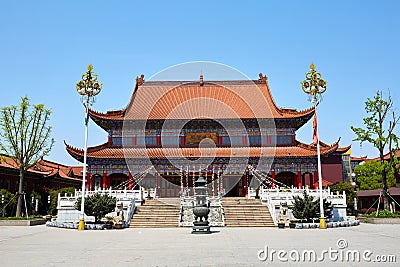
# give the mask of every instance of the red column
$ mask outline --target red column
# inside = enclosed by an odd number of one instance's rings
[[[298,171],[297,178],[297,186],[298,188],[302,188],[302,176],[301,171]]]
[[[107,187],[107,174],[105,173],[103,173],[102,186],[103,189],[106,189]]]
[[[132,138],[132,144],[133,146],[137,145],[137,138],[138,137],[134,136]]]
[[[132,190],[133,188],[133,177],[131,173],[130,171],[128,177],[129,177],[128,180],[129,178],[128,183],[128,190]]]
[[[157,146],[161,146],[161,135],[157,135],[156,138],[156,142]]]
[[[185,145],[185,136],[183,135],[181,136],[180,137],[180,143],[181,145]]]
[[[293,186],[297,187],[298,183],[297,175],[295,174],[293,174]]]
[[[161,178],[159,174],[157,177],[157,195],[160,196],[161,196],[160,192],[161,188]]]
[[[247,135],[243,135],[245,136],[242,136],[242,143],[243,145],[247,145]]]
[[[275,171],[271,171],[271,176],[273,181],[272,182],[272,189],[275,189]]]
[[[107,187],[108,189],[111,185],[111,177],[107,176]]]
[[[217,138],[217,144],[220,145],[222,144],[222,136],[219,135]]]
[[[318,171],[315,171],[313,176],[312,179],[313,177],[312,181],[313,179],[312,184],[313,188],[318,188]]]
[[[87,173],[86,176],[87,176],[86,179],[86,188],[89,192],[91,185],[90,173]]]
[[[268,134],[266,137],[266,144],[270,144],[271,142],[270,136]]]
[[[91,189],[94,190],[95,188],[95,177],[93,176],[91,176]]]
[[[247,191],[248,193],[247,186],[247,171],[243,177],[243,184],[244,196],[247,196]]]

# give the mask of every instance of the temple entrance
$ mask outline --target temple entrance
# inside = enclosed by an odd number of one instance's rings
[[[247,193],[247,188],[245,187],[245,183],[244,179],[246,179],[246,176],[244,175],[238,180],[238,175],[226,175],[223,180],[223,191],[225,190],[226,194],[225,193],[224,197],[245,197]],[[230,188],[231,188],[227,193],[226,191]]]
[[[176,175],[164,175],[163,178],[165,178],[158,182],[160,185],[159,197],[179,197],[180,195],[180,176]]]
[[[278,184],[278,186],[282,186],[281,187],[285,185],[289,187],[294,186],[294,182],[295,174],[292,172],[281,172],[277,174],[275,178],[277,181],[278,182],[282,183],[284,185]]]
[[[128,180],[128,176],[122,173],[114,173],[107,176],[110,178],[108,178],[110,182],[110,186],[113,188],[115,188],[119,185]]]

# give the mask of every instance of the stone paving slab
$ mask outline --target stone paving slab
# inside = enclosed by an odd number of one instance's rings
[[[46,219],[38,219],[36,220],[0,220],[0,226],[31,226],[42,225],[46,223]]]
[[[208,235],[191,235],[191,228],[163,228],[153,229],[145,228],[137,229],[80,231],[68,229],[51,228],[46,226],[20,227],[5,226],[0,228],[0,266],[178,266],[326,266],[398,266],[400,259],[400,228],[396,225],[383,225],[363,224],[357,227],[335,228],[323,230],[315,229],[304,229],[250,228],[225,228],[211,227],[213,233]],[[297,262],[290,260],[284,263],[275,258],[271,260],[259,261],[257,254],[268,246],[268,251],[275,250],[283,250],[289,253],[292,249],[302,252],[306,250],[314,250],[318,253],[329,248],[340,251],[336,243],[340,238],[348,246],[341,251],[354,250],[371,250],[374,256],[379,254],[383,255],[394,254],[398,263],[351,262],[341,261],[330,261],[327,256],[323,262],[311,262],[307,261]]]

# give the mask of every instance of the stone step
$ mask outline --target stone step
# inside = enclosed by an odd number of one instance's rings
[[[231,199],[233,200],[229,199],[222,199],[222,203],[257,203],[257,204],[262,202],[258,199]]]
[[[230,198],[226,198],[222,200],[222,205],[224,210],[225,222],[225,226],[230,227],[275,227],[274,223],[267,206],[261,204],[260,199]]]
[[[243,207],[239,208],[235,207],[231,207],[223,206],[224,210],[229,210],[237,212],[243,211],[256,212],[262,212],[264,211],[269,212],[269,209],[265,207],[266,208],[250,208],[252,207],[248,208],[244,207],[243,209]]]
[[[136,225],[132,224],[128,227],[131,228],[174,228],[179,226],[178,224],[174,225],[162,224],[152,224],[140,225]]]
[[[235,224],[239,224],[243,225],[247,224],[249,225],[262,224],[266,224],[270,225],[270,224],[274,225],[274,223],[273,222],[265,221],[256,221],[252,222],[246,221],[225,221],[226,225],[228,224],[230,225]]]
[[[172,211],[164,210],[155,211],[147,210],[139,210],[135,212],[135,214],[139,214],[140,213],[145,214],[143,213],[159,214],[165,213],[168,214],[174,214],[179,213],[179,210],[170,210]]]
[[[272,218],[264,218],[250,219],[247,217],[231,217],[229,218],[225,218],[225,221],[241,221],[258,222],[268,222],[272,221]]]
[[[253,218],[271,218],[271,216],[267,214],[263,215],[251,214],[238,214],[228,213],[224,213],[225,217],[246,217],[250,219]]]
[[[262,205],[252,204],[223,204],[222,202],[222,206],[227,207],[233,207],[242,208],[247,207],[252,208],[250,207],[259,208],[263,207]]]
[[[254,217],[252,218],[248,216],[225,216],[225,221],[230,220],[241,220],[258,221],[268,221],[273,218],[271,217],[260,217],[254,218]]]
[[[232,224],[227,224],[224,226],[229,227],[276,227],[273,225],[266,224],[264,225],[248,225]]]
[[[159,200],[146,200],[145,204],[137,208],[129,226],[131,228],[167,228],[178,227],[179,213],[179,207],[168,203],[165,203]]]
[[[139,221],[131,224],[133,226],[139,227],[143,227],[151,225],[159,225],[161,227],[165,225],[178,225],[178,222],[174,221],[143,221]]]
[[[163,206],[180,206],[177,204],[170,203],[166,203],[159,201],[154,201],[150,202],[146,201],[145,203],[144,201],[144,205],[148,205]]]
[[[142,217],[144,218],[136,218],[134,222],[133,220],[134,223],[139,222],[163,222],[167,223],[169,222],[176,223],[178,222],[178,218],[146,218]]]
[[[154,210],[159,209],[171,209],[169,210],[179,209],[179,206],[162,205],[144,205],[142,206],[138,206],[137,209],[156,209]]]
[[[236,209],[226,208],[225,206],[224,210],[225,212],[238,213],[245,213],[258,214],[269,213],[269,210],[267,209],[249,209],[251,210],[245,209]]]
[[[173,214],[175,215],[169,214],[163,214],[159,215],[155,214],[135,214],[134,217],[139,218],[143,218],[141,217],[148,218],[178,218],[179,216],[179,214]]]
[[[237,202],[222,202],[222,205],[236,206],[249,205],[259,206],[263,205],[261,203],[247,202],[235,203]]]
[[[222,201],[224,203],[259,203],[262,202],[258,199],[229,199],[223,198]]]
[[[135,216],[152,216],[157,217],[168,216],[172,217],[175,216],[175,217],[179,215],[179,212],[169,213],[160,212],[160,213],[143,212],[138,212],[140,213],[135,213],[134,217]]]
[[[175,223],[179,220],[175,219],[171,219],[161,218],[156,219],[146,218],[139,218],[135,219],[134,223],[143,222],[159,222],[168,223],[170,222]]]

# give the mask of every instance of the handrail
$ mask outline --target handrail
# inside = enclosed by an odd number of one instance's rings
[[[315,197],[319,196],[319,190],[317,189],[314,190],[307,187],[298,189],[299,188],[292,188],[284,189],[280,188],[270,189],[260,186],[260,196],[261,202],[267,206],[273,219],[275,224],[277,224],[277,212],[276,207],[279,206],[281,201],[285,201],[290,207],[294,200],[293,196],[301,196],[305,190],[309,194]],[[334,207],[339,208],[346,208],[346,193],[343,191],[340,195],[339,192],[333,193],[328,189],[322,191],[323,197],[331,202]]]
[[[131,201],[130,206],[130,210],[126,220],[125,225],[126,228],[129,227],[131,221],[134,215],[136,208],[135,202],[135,198],[132,198]]]

